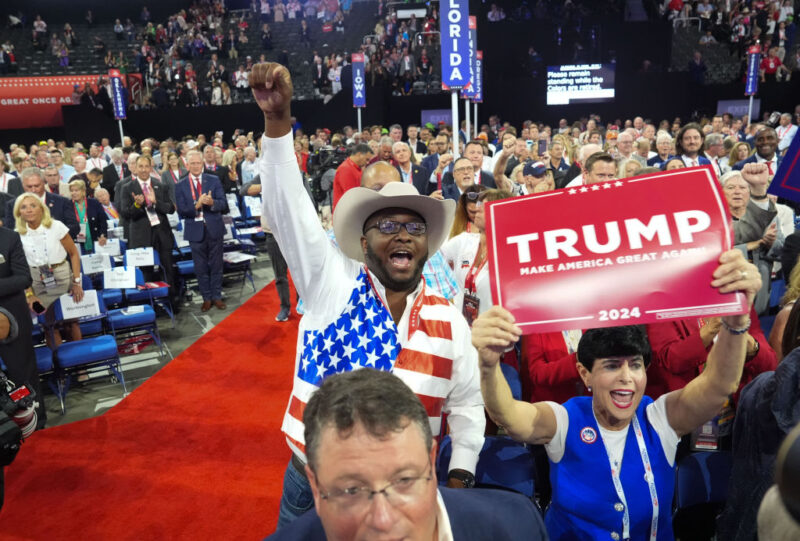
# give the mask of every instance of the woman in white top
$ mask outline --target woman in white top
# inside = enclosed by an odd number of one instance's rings
[[[77,247],[70,236],[68,228],[60,221],[52,219],[48,208],[36,194],[26,193],[17,198],[14,207],[15,229],[20,235],[33,282],[31,287],[26,291],[26,299],[32,312],[40,313],[43,306],[46,310],[59,297],[71,291],[74,300],[79,303],[83,296],[81,278],[80,255]],[[68,325],[72,340],[80,340],[81,334],[77,321]],[[60,344],[60,335],[56,333],[56,343],[51,344],[49,334],[47,337],[49,346],[56,347]]]
[[[484,203],[513,197],[511,193],[501,190],[492,189],[479,193],[476,204],[477,212],[473,221],[477,233],[464,232],[446,241],[441,248],[441,253],[453,269],[461,291],[453,298],[454,305],[461,310],[470,326],[477,316],[492,306],[492,301],[488,267],[486,263],[486,240]]]

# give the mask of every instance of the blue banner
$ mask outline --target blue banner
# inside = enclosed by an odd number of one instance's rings
[[[776,172],[767,191],[770,194],[797,202],[800,202],[800,136],[795,135]]]
[[[760,60],[761,56],[758,50],[758,46],[749,50],[746,78],[745,96],[756,95],[758,88]]]
[[[469,59],[470,67],[469,71],[470,77],[470,86],[461,90],[461,97],[466,99],[474,97],[475,81],[475,52],[477,48],[477,24],[475,16],[469,16]]]
[[[440,25],[442,76],[442,89],[447,90],[457,90],[468,88],[470,84],[469,76],[470,64],[469,49],[468,0],[440,0]]]
[[[483,59],[482,50],[477,50],[475,57],[475,90],[472,99],[473,103],[483,103],[483,97]]]
[[[121,75],[119,70],[111,69],[109,73],[113,106],[115,119],[126,119],[127,99],[127,92],[122,83]]]
[[[365,63],[364,54],[360,53],[353,53],[351,57],[353,81],[353,107],[360,108],[366,107],[365,86]]]

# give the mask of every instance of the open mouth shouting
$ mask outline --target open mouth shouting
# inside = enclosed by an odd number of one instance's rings
[[[399,249],[390,253],[389,260],[391,267],[395,270],[402,271],[406,271],[412,268],[413,256],[410,250],[403,249]]]
[[[611,391],[610,390],[611,399],[613,403],[617,408],[622,409],[628,409],[633,403],[634,391],[630,390],[622,389],[616,389]]]

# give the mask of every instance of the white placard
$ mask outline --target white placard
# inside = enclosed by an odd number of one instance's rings
[[[171,228],[176,228],[180,220],[179,215],[175,212],[172,213],[167,215],[168,221],[170,225]]]
[[[241,218],[241,213],[238,204],[237,198],[235,194],[226,194],[229,209],[229,213],[232,218]]]
[[[61,307],[63,319],[67,320],[100,315],[100,311],[97,296],[96,290],[88,290],[84,292],[84,296],[80,303],[76,303],[70,294],[65,294],[60,297]]]
[[[142,247],[144,248],[130,249],[126,251],[126,260],[128,265],[140,267],[145,266],[153,266],[154,262],[153,247]]]
[[[143,313],[144,311],[144,306],[140,305],[136,305],[132,306],[129,306],[120,310],[123,315],[130,315],[134,314]]]
[[[90,254],[81,256],[82,269],[84,274],[92,274],[99,273],[112,268],[110,257],[106,254]]]
[[[106,254],[112,256],[118,256],[121,252],[119,239],[111,239],[109,238],[104,247],[95,242],[95,254]]]
[[[131,266],[127,267],[116,267],[112,269],[103,271],[104,289],[133,289],[136,287],[135,272],[135,267]]]
[[[258,226],[254,227],[237,229],[239,235],[250,235],[259,233],[263,232],[262,227]]]
[[[262,201],[260,196],[245,196],[244,201],[245,205],[249,212],[250,216],[255,217],[261,217]]]
[[[225,262],[232,264],[239,263],[247,261],[255,260],[256,256],[248,254],[238,251],[232,251],[224,254],[223,258]]]

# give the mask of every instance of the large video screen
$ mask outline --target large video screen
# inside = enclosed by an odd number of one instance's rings
[[[575,65],[547,66],[547,105],[567,105],[581,103],[600,103],[613,101],[615,94],[614,82],[615,76],[615,64],[581,64]]]

